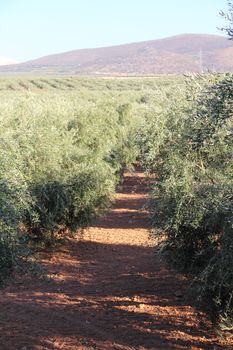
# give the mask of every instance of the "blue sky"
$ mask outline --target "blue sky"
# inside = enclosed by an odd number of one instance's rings
[[[0,31],[1,35],[0,46],[0,56],[4,56],[22,61],[31,59],[50,54],[90,47],[99,47],[155,39],[185,33],[192,33],[223,34],[216,28],[224,24],[223,20],[219,15],[219,11],[227,8],[227,0],[0,0]]]

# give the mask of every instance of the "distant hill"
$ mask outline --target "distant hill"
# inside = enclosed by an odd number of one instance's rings
[[[52,74],[102,75],[143,75],[166,74],[178,74],[192,72],[214,71],[221,72],[233,72],[233,42],[222,36],[199,34],[183,34],[177,36],[156,40],[99,48],[85,49],[78,50],[47,56],[34,60],[11,66],[0,68],[1,72]]]

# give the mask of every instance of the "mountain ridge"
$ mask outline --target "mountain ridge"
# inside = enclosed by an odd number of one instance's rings
[[[32,72],[45,73],[88,75],[143,75],[166,74],[181,74],[193,72],[211,71],[224,72],[233,72],[233,42],[222,36],[206,34],[193,34],[182,34],[160,39],[96,48],[87,48],[49,55],[43,56],[39,58],[11,66],[0,69],[1,72],[11,72],[28,73]]]

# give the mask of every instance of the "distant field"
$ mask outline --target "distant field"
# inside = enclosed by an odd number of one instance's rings
[[[183,81],[182,76],[157,76],[159,77],[143,78],[113,78],[109,77],[105,78],[101,78],[59,77],[0,77],[0,91],[35,91],[40,92],[44,90],[48,90],[55,91],[59,90],[64,91],[72,91],[83,88],[93,91],[93,90],[102,91],[101,89],[108,91],[114,90],[119,91],[125,90],[142,91],[153,89],[158,86],[164,86],[172,84],[176,84]]]

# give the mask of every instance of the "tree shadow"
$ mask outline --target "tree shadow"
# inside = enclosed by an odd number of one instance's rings
[[[185,278],[164,266],[155,255],[152,247],[134,244],[110,244],[98,241],[88,241],[83,239],[78,240],[74,239],[51,255],[47,252],[41,256],[42,263],[48,270],[49,280],[37,279],[29,274],[17,277],[13,285],[3,291],[0,300],[0,350],[7,350],[120,350],[179,350],[183,349],[204,350],[231,350],[226,346],[221,347],[212,334],[210,324],[204,325],[202,315],[198,316],[193,307],[185,302],[183,297],[186,284]],[[145,181],[136,173],[126,177],[112,209],[107,216],[97,219],[93,226],[98,230],[112,230],[112,234],[119,234],[118,229],[127,235],[132,228],[137,234],[139,229],[146,229],[149,225],[147,212],[142,208],[145,202]]]
[[[32,281],[30,276],[26,276],[23,285],[19,285],[14,291],[4,292],[0,300],[1,312],[6,314],[7,321],[5,326],[0,317],[0,326],[4,332],[0,335],[2,349],[12,350],[25,348],[30,349],[61,349],[53,343],[63,338],[64,349],[82,349],[82,346],[88,345],[88,349],[162,349],[167,350],[190,349],[215,349],[220,349],[211,340],[211,335],[207,336],[207,327],[201,328],[201,318],[198,322],[194,318],[191,306],[186,304],[182,297],[184,289],[184,280],[182,276],[167,270],[156,258],[152,259],[151,248],[135,246],[105,244],[86,241],[74,241],[68,246],[61,248],[57,255],[44,261],[51,277],[51,281]],[[143,264],[136,258],[140,255],[143,259]],[[63,254],[67,259],[60,259]]]

